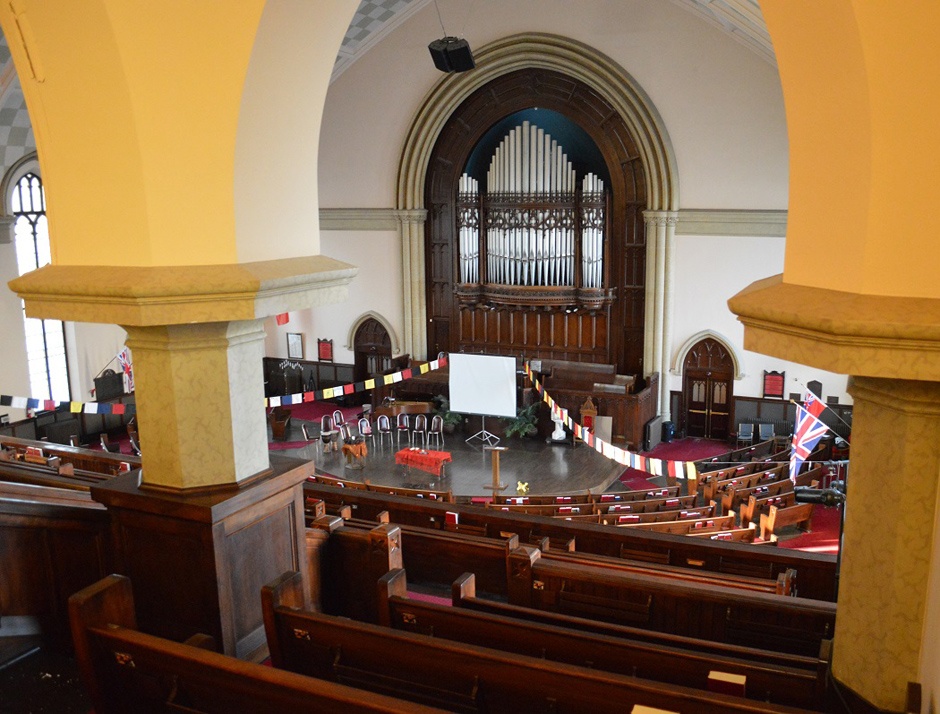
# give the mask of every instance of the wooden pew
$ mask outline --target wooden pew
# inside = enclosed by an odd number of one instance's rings
[[[448,490],[420,489],[375,485],[367,481],[365,483],[367,490],[382,493],[417,498],[421,498],[444,503],[454,503],[455,499],[452,491]]]
[[[634,513],[626,512],[618,512],[606,514],[600,514],[600,522],[605,525],[628,526],[635,524],[646,524],[678,521],[686,519],[707,518],[714,516],[716,510],[715,503],[709,505],[684,509]]]
[[[514,605],[488,598],[477,598],[475,576],[471,573],[465,573],[452,584],[451,594],[453,607],[504,615],[519,620],[549,624],[587,632],[607,635],[664,646],[690,649],[706,655],[713,654],[744,659],[769,668],[780,666],[806,670],[814,673],[820,695],[826,687],[832,640],[823,640],[819,652],[811,656],[798,655],[765,648],[740,645],[640,628],[622,624]]]
[[[771,483],[739,488],[735,487],[725,489],[720,495],[721,510],[722,514],[732,514],[741,510],[743,505],[752,497],[760,499],[793,492],[794,483],[787,478],[780,481]],[[746,526],[750,519],[746,521],[742,520],[741,525]]]
[[[553,711],[594,713],[613,706],[622,712],[637,704],[680,711],[685,714],[798,712],[803,710],[716,693],[708,693],[675,684],[665,685],[642,679],[421,635],[299,609],[301,584],[297,573],[287,573],[263,589],[262,600],[273,665],[296,672],[356,685],[423,703],[446,706],[453,711],[517,714],[522,711]]]
[[[814,504],[806,503],[783,508],[775,506],[770,506],[769,513],[760,515],[760,537],[764,540],[777,541],[777,531],[786,526],[795,526],[807,532],[811,531],[811,524]]]
[[[3,567],[0,577],[0,601],[3,616],[33,618],[48,641],[61,645],[68,641],[68,620],[66,601],[69,595],[113,571],[110,518],[104,506],[91,500],[88,492],[26,484],[0,482],[0,551]]]
[[[231,712],[328,712],[336,714],[394,712],[439,712],[444,710],[420,706],[413,703],[240,660],[211,651],[213,639],[205,635],[194,635],[183,644],[137,632],[131,581],[121,575],[111,575],[73,595],[69,601],[76,656],[81,674],[97,714],[125,714],[129,712],[201,712],[216,714]]]
[[[460,527],[468,526],[483,529],[489,536],[504,532],[518,534],[521,543],[531,543],[535,539],[546,537],[560,541],[575,538],[577,551],[692,567],[710,571],[743,574],[774,580],[791,567],[799,571],[799,595],[820,599],[834,599],[836,558],[830,555],[775,548],[757,548],[744,544],[703,541],[685,537],[555,519],[483,509],[457,504],[441,504],[415,499],[336,488],[308,482],[303,488],[307,495],[322,498],[333,509],[343,505],[350,507],[358,519],[374,520],[377,514],[386,510],[397,525],[412,525],[443,530],[450,513],[458,518]]]
[[[787,465],[781,464],[768,469],[756,470],[744,475],[738,475],[722,480],[712,480],[705,484],[702,495],[705,501],[718,500],[723,491],[735,487],[748,488],[759,485],[764,485],[785,479],[789,480],[787,470]]]
[[[380,624],[397,629],[549,660],[600,669],[606,671],[706,690],[711,670],[747,677],[745,695],[758,700],[803,707],[822,708],[825,700],[825,674],[815,662],[810,666],[767,665],[724,653],[702,652],[696,645],[681,647],[678,643],[658,644],[643,640],[518,619],[506,615],[489,613],[409,599],[405,570],[393,570],[380,580]]]
[[[716,585],[722,585],[734,588],[781,595],[792,595],[795,590],[796,571],[792,570],[780,575],[775,582],[766,579],[740,575],[704,572],[690,568],[641,562],[582,553],[569,553],[543,550],[542,557],[565,562],[581,563],[609,569],[620,572],[630,572],[651,575],[657,575],[682,581]]]
[[[308,479],[312,482],[321,483],[326,485],[357,490],[368,490],[367,484],[362,482],[339,478],[317,472]]]
[[[353,519],[336,525],[335,520],[328,516],[313,522],[312,527],[328,531],[336,543],[331,546],[335,564],[329,577],[346,572],[347,568],[356,569],[356,587],[368,588],[393,567],[404,567],[416,582],[435,583],[446,587],[463,572],[470,570],[479,573],[481,588],[496,595],[506,595],[507,559],[509,553],[519,546],[518,535],[507,534],[502,538],[492,538],[411,526],[387,525],[382,531],[377,524]],[[344,595],[337,598],[337,602],[324,602],[324,610],[334,614],[344,614],[364,620],[375,621],[371,593],[352,602],[348,598],[355,588],[343,586]],[[367,562],[361,560],[363,551],[378,546],[370,544],[370,539],[381,543],[383,538],[393,539],[399,549],[393,560],[375,556]],[[352,605],[359,607],[358,611],[350,611]]]
[[[446,587],[465,571],[475,572],[481,589],[494,595],[505,596],[508,592],[508,580],[512,575],[508,557],[520,546],[516,534],[505,534],[502,540],[445,532],[413,526],[397,527],[401,545],[401,562],[414,581]],[[581,563],[619,572],[644,574],[678,581],[721,585],[725,587],[765,593],[792,594],[796,572],[791,569],[774,580],[740,575],[705,572],[691,568],[653,564],[589,554],[549,549],[543,553],[543,557],[568,563]],[[358,561],[362,547],[334,544],[332,551],[344,559],[335,563],[334,572],[345,572],[346,568],[356,568],[362,575],[360,584],[376,579],[395,566],[395,561],[382,559],[365,562]],[[375,523],[351,519],[338,526],[335,518],[325,517],[314,522],[314,527],[327,531],[336,539],[355,539],[366,545],[370,538],[388,531],[378,531]],[[363,609],[353,612],[347,608],[347,599],[341,598],[338,604],[324,603],[324,610],[333,614],[343,614],[374,622],[374,614]],[[355,602],[360,604],[369,598],[361,598]]]
[[[735,519],[733,515],[686,519],[648,523],[641,523],[627,524],[623,526],[648,530],[664,533],[683,534],[691,532],[712,532],[726,529],[735,525]]]
[[[762,514],[769,514],[769,510],[771,506],[775,506],[779,508],[784,508],[796,505],[795,498],[795,494],[791,489],[784,492],[758,497],[754,495],[749,496],[748,502],[740,507],[740,524],[743,526],[753,523],[757,525]]]
[[[62,463],[70,464],[77,470],[94,472],[108,477],[116,475],[121,472],[121,463],[129,463],[133,469],[140,468],[142,462],[140,456],[129,454],[115,454],[100,450],[73,446],[44,441],[39,441],[7,436],[0,436],[0,447],[22,454],[29,448],[41,448],[44,454],[50,457],[58,457]]]
[[[835,603],[754,592],[722,586],[682,582],[644,574],[616,572],[609,569],[580,563],[563,563],[556,559],[544,558],[540,552],[525,545],[510,554],[509,602],[517,605],[609,621],[699,638],[760,647],[810,656],[819,651],[821,641],[833,637],[835,619]]]
[[[729,529],[706,533],[691,532],[686,534],[690,538],[708,539],[714,541],[749,543],[753,543],[756,538],[756,528],[732,528]]]
[[[695,507],[697,498],[694,494],[681,496],[643,499],[621,504],[610,504],[606,506],[606,513],[641,513],[646,512],[690,509]]]
[[[554,504],[563,505],[570,505],[582,503],[609,504],[654,498],[676,497],[679,491],[679,486],[671,486],[618,492],[614,493],[593,494],[589,492],[582,494],[548,494],[525,496],[498,496],[493,499],[493,504],[521,504],[544,505]]]

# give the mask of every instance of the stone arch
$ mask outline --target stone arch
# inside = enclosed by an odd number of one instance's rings
[[[390,322],[382,315],[374,311],[368,311],[358,316],[353,322],[347,335],[347,339],[346,348],[351,351],[354,349],[355,339],[356,334],[362,325],[368,320],[373,319],[382,325],[388,333],[391,343],[391,350],[393,356],[401,354],[402,350],[401,342]]]
[[[404,287],[404,349],[419,358],[427,353],[425,281],[425,183],[431,154],[445,123],[458,106],[475,91],[502,75],[522,69],[541,68],[567,75],[584,83],[604,97],[619,113],[635,138],[642,161],[647,193],[647,210],[673,213],[678,207],[678,177],[676,160],[665,125],[652,102],[641,87],[623,68],[595,49],[573,40],[548,34],[526,33],[497,40],[475,52],[477,68],[472,72],[451,74],[444,78],[431,90],[414,119],[407,135],[399,169],[396,208],[411,217],[402,219],[401,235],[405,276]],[[647,287],[661,304],[668,276],[664,270],[655,271],[657,285]],[[647,342],[664,340],[661,329],[658,335],[647,338]],[[653,364],[649,371],[660,370],[663,365]],[[661,344],[657,354],[665,354]]]
[[[731,341],[719,333],[712,330],[706,329],[692,335],[679,347],[674,356],[671,367],[670,374],[681,375],[685,360],[690,350],[701,341],[710,338],[723,346],[731,357],[734,369],[734,379],[739,380],[745,376],[743,371],[740,357],[735,350]]]

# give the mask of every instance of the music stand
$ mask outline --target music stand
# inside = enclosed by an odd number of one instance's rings
[[[490,447],[495,447],[500,442],[500,438],[485,429],[485,415],[481,415],[481,430],[465,440],[468,443],[475,439],[480,439],[485,444]]]

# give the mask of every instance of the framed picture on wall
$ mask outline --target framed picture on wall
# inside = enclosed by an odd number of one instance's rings
[[[304,342],[302,333],[287,333],[288,359],[304,359]]]
[[[785,372],[771,371],[764,371],[763,382],[763,398],[775,398],[784,399]]]

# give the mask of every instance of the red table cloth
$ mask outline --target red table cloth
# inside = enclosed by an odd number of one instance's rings
[[[436,451],[414,448],[401,449],[396,454],[396,463],[413,467],[441,476],[444,464],[453,461],[450,452]]]

